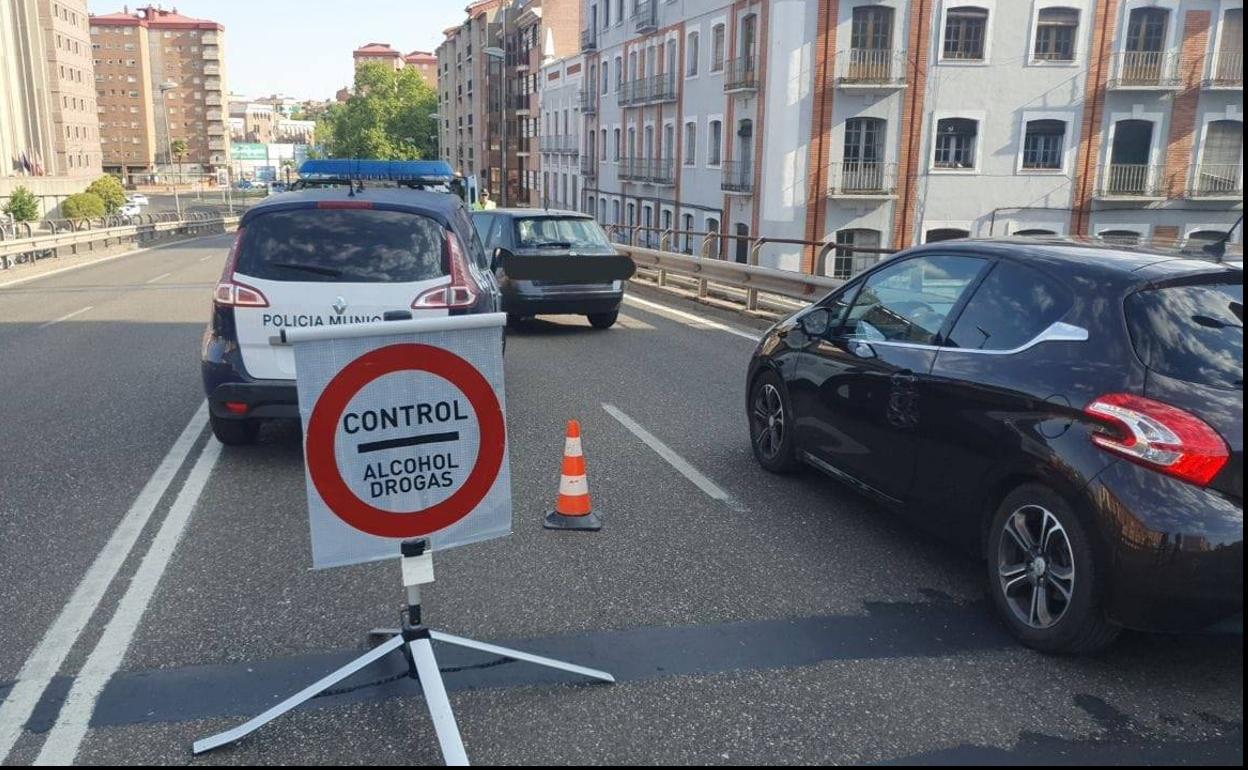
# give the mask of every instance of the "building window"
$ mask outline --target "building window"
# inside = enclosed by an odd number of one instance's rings
[[[930,243],[948,240],[967,238],[970,234],[968,230],[957,228],[937,228],[926,231],[925,243]]]
[[[973,169],[975,164],[977,129],[977,121],[959,118],[938,120],[936,134],[934,164],[936,168],[949,169]]]
[[[829,275],[834,278],[847,279],[880,261],[881,255],[876,250],[880,248],[881,240],[881,231],[870,229],[846,229],[836,232],[836,243],[844,248],[837,248],[834,253],[833,261]],[[856,251],[854,247],[867,251]],[[824,270],[829,269],[825,264]]]
[[[1069,62],[1074,60],[1075,42],[1079,20],[1079,10],[1070,8],[1046,8],[1039,11],[1035,41],[1034,57],[1035,61],[1048,61]]]
[[[1066,125],[1064,121],[1047,119],[1027,121],[1023,152],[1023,168],[1031,170],[1060,170],[1063,165],[1063,153]]]
[[[723,70],[725,58],[725,26],[722,24],[718,24],[713,27],[712,34],[712,50],[711,71],[716,72]]]
[[[707,162],[709,166],[719,166],[721,162],[722,130],[722,122],[718,120],[713,120],[709,122],[708,153],[708,160]]]
[[[697,76],[698,72],[699,46],[699,36],[697,32],[692,32],[687,36],[686,56],[687,60],[686,73],[687,78]]]
[[[684,149],[684,153],[683,164],[687,166],[695,165],[696,161],[697,123],[690,121],[685,124]]]
[[[958,7],[947,10],[943,49],[943,58],[953,60],[982,61],[984,57],[988,11],[982,8],[970,7]]]

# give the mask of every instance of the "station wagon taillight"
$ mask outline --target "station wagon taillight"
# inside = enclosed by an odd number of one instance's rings
[[[235,281],[235,270],[245,227],[239,227],[231,247],[220,279],[214,292],[214,302],[218,305],[240,307],[269,307],[268,300],[260,290]]]
[[[1104,395],[1089,404],[1084,410],[1099,421],[1101,426],[1090,437],[1097,446],[1138,464],[1196,485],[1207,486],[1227,464],[1229,451],[1226,443],[1214,429],[1198,417],[1171,405],[1141,396],[1122,393]]]
[[[466,255],[457,235],[447,231],[443,247],[449,264],[450,276],[450,283],[422,291],[411,303],[411,309],[456,309],[467,308],[475,305],[478,299],[478,290],[470,274]]]

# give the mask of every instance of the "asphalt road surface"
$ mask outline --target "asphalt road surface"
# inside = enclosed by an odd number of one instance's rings
[[[535,321],[509,334],[506,368],[515,515],[513,536],[437,555],[437,581],[424,591],[427,622],[442,630],[550,654],[615,673],[618,684],[600,685],[479,654],[436,648],[469,754],[477,763],[1212,763],[1243,764],[1243,637],[1126,635],[1110,653],[1091,659],[1045,657],[1012,643],[986,606],[984,568],[816,473],[786,479],[764,473],[750,457],[742,378],[758,323],[638,288],[612,331],[599,332],[575,316]],[[153,249],[0,289],[0,760],[115,764],[440,763],[440,757],[417,681],[401,678],[315,700],[234,746],[192,759],[190,743],[266,708],[364,649],[367,629],[395,625],[403,601],[397,564],[390,562],[313,572],[310,563],[299,426],[267,425],[257,447],[221,449],[206,431],[197,350],[228,235]],[[597,534],[546,531],[540,521],[556,495],[565,422],[581,420],[594,504],[606,527]],[[347,683],[364,686],[403,671],[397,655]]]

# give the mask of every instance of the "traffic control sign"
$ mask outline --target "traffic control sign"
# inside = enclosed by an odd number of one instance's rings
[[[399,539],[429,537],[435,550],[509,534],[511,521],[510,486],[503,398],[501,335],[506,316],[493,314],[289,330],[286,337],[294,343],[300,410],[304,423],[304,442],[314,567],[328,567],[392,557]]]

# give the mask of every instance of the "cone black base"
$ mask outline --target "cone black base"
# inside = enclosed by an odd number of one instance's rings
[[[575,516],[565,515],[552,510],[546,514],[543,525],[545,529],[599,531],[602,527],[602,523],[598,516],[592,512],[585,515]]]

